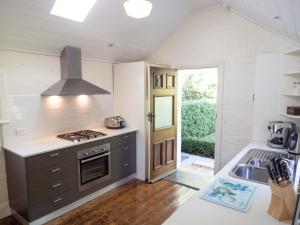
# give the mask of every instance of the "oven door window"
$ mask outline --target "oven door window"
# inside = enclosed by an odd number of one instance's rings
[[[81,179],[81,184],[83,185],[90,182],[103,177],[109,175],[109,157],[108,155],[101,157],[101,155],[96,155],[98,156],[93,156],[92,158],[84,159],[80,161]]]

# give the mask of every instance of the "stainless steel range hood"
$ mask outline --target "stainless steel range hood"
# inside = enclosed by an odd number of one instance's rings
[[[83,95],[91,95],[106,94],[110,94],[109,92],[82,79],[81,55],[81,49],[76,47],[66,46],[62,52],[60,59],[61,67],[61,80],[56,83],[49,88],[40,95],[43,96],[51,96],[55,95],[60,96]]]

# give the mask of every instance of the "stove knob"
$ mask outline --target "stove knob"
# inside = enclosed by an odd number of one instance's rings
[[[84,156],[88,156],[89,154],[90,153],[86,152],[85,151]]]
[[[93,150],[93,153],[97,153],[97,150]]]

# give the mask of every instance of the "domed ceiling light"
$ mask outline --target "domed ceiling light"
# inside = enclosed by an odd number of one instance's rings
[[[147,17],[150,15],[152,8],[152,3],[146,0],[127,0],[124,4],[124,8],[128,16],[138,19]]]

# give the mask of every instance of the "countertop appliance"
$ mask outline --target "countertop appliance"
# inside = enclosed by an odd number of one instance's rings
[[[116,116],[114,117],[109,117],[105,119],[105,125],[107,128],[114,129],[120,129],[125,127],[126,126],[124,118],[120,116]]]
[[[87,149],[81,150],[77,152],[77,157],[78,179],[78,184],[80,192],[92,187],[105,181],[111,178],[110,147],[110,142],[105,144],[101,145]]]
[[[270,138],[267,142],[268,146],[272,147],[273,148],[287,149],[288,148],[287,144],[291,134],[296,131],[296,124],[293,123],[288,121],[270,121],[269,124],[268,129],[270,132],[271,137]]]
[[[109,92],[93,84],[82,79],[81,48],[70,46],[66,46],[62,52],[60,57],[61,73],[61,79],[41,94],[41,96],[58,96],[87,95],[110,94]]]
[[[106,134],[101,132],[89,130],[82,130],[80,131],[69,133],[62,134],[57,136],[57,137],[62,139],[67,140],[74,142],[79,142],[87,140],[101,137],[106,136]]]
[[[295,132],[291,134],[288,141],[288,152],[292,154],[299,155],[300,155],[300,137],[298,132]]]

